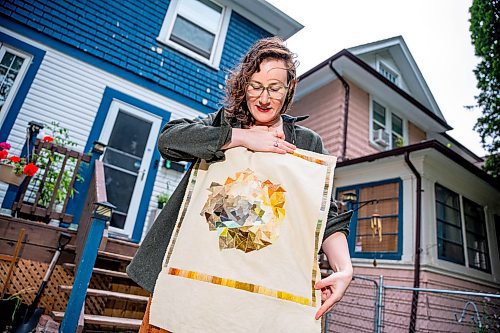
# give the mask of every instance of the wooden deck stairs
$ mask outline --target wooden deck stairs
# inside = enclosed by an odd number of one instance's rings
[[[85,332],[138,332],[146,307],[149,296],[147,292],[136,284],[127,276],[125,269],[132,259],[138,246],[134,243],[108,238],[104,251],[99,251],[96,263],[87,293],[83,318]],[[60,285],[59,289],[69,295],[74,286],[71,285]],[[60,322],[64,316],[64,312],[52,312],[52,317]],[[74,273],[76,267],[75,263],[64,263],[65,269]],[[75,251],[75,246],[68,246],[68,251]]]

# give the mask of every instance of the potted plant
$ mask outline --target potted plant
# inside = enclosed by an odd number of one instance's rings
[[[64,159],[63,155],[55,153],[50,150],[42,149],[36,157],[37,163],[46,174],[44,181],[44,185],[41,191],[38,203],[41,207],[48,207],[55,193],[55,198],[53,204],[50,208],[54,209],[60,204],[64,202],[67,196],[72,198],[76,190],[70,187],[72,180],[72,171],[71,167],[61,171],[60,167]],[[62,147],[69,148],[77,145],[77,143],[71,140],[69,134],[69,130],[60,126],[58,122],[53,122],[47,127],[51,135],[47,135],[43,137],[42,141],[49,142]],[[76,158],[70,157],[66,164],[74,167],[76,163]],[[78,171],[75,181],[80,182],[85,181]],[[58,188],[56,188],[57,179],[62,171],[61,180]]]
[[[168,201],[170,197],[167,193],[162,193],[157,196],[158,204],[158,208],[161,209],[164,207],[164,206]]]
[[[38,170],[38,167],[33,163],[31,163],[24,158],[20,158],[19,156],[9,154],[10,144],[6,142],[2,142],[0,145],[0,181],[9,184],[13,185],[18,186],[22,183],[26,176],[32,177]]]

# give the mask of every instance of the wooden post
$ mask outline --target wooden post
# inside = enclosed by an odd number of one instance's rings
[[[80,262],[77,269],[73,286],[63,320],[60,327],[60,332],[69,333],[73,333],[77,331],[80,316],[85,300],[87,291],[98,252],[99,247],[107,220],[100,218],[94,218],[91,224],[85,244]]]

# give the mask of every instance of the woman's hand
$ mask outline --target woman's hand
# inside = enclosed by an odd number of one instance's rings
[[[346,236],[341,232],[336,232],[327,238],[323,243],[323,250],[327,256],[330,265],[334,272],[329,276],[316,283],[315,289],[321,289],[322,293],[322,300],[324,302],[314,317],[318,319],[324,314],[332,309],[334,305],[340,301],[344,295],[352,279],[353,273],[352,265],[350,259]]]
[[[253,126],[252,128],[244,129],[233,128],[231,141],[221,148],[226,149],[238,146],[242,146],[256,152],[273,152],[282,154],[291,153],[296,149],[296,146],[285,141],[285,136],[283,130],[278,128],[269,128],[266,126]]]

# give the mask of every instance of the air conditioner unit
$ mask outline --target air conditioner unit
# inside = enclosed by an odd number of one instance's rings
[[[383,129],[379,129],[373,132],[373,138],[374,142],[381,146],[385,147],[389,146],[390,138],[388,133]]]

